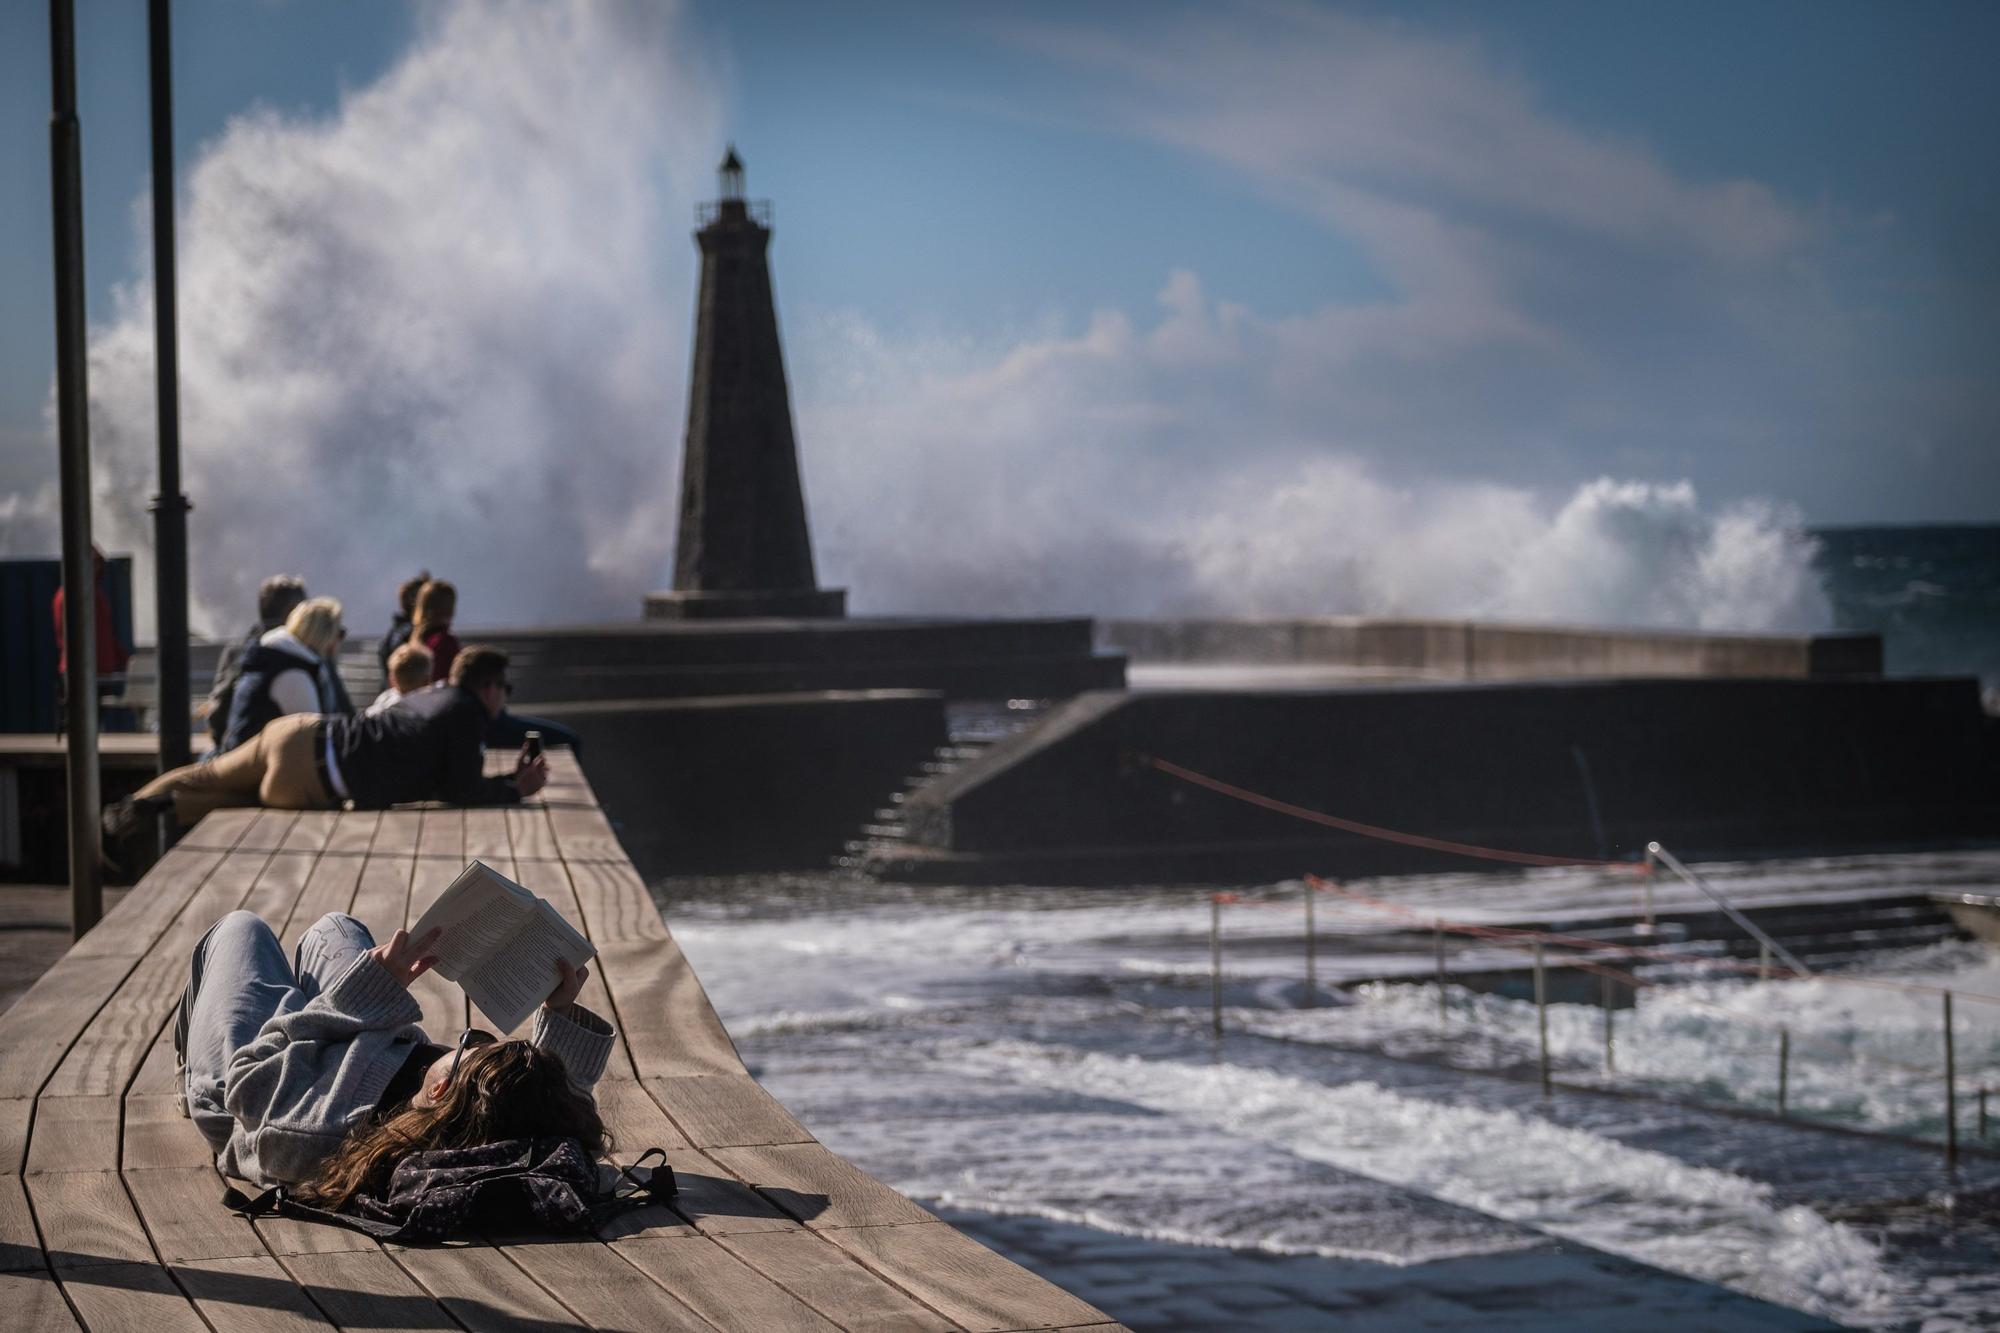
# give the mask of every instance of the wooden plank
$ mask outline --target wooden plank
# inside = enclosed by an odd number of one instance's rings
[[[614,1138],[613,1159],[626,1164],[647,1150],[657,1147],[670,1153],[690,1146],[684,1134],[661,1110],[652,1096],[636,1080],[607,1076],[598,1083],[593,1091],[600,1114]]]
[[[172,1048],[172,1033],[170,1025],[163,1025],[162,1031],[137,1072],[128,1094],[152,1095],[179,1094],[180,1082]]]
[[[349,912],[359,883],[363,862],[361,858],[342,856],[320,856],[295,902],[294,909],[280,937],[286,956],[291,957],[304,933],[327,912]]]
[[[9,1171],[0,1175],[0,1272],[45,1268],[46,1264],[22,1177]]]
[[[263,1256],[210,1260],[173,1265],[173,1275],[217,1333],[287,1333],[294,1330],[325,1330],[333,1327],[274,1258]]]
[[[34,1097],[8,1097],[0,1100],[0,1174],[19,1173],[25,1160],[35,1105]]]
[[[5,1310],[9,1327],[25,1330],[56,1330],[81,1329],[59,1286],[47,1269],[38,1267],[35,1271],[0,1271],[0,1310]]]
[[[644,1078],[704,1074],[742,1074],[743,1064],[686,958],[674,942],[669,940],[643,943],[599,943],[599,969],[612,998],[619,1026],[639,1074]]]
[[[121,1164],[125,1172],[155,1168],[212,1166],[214,1154],[200,1132],[184,1112],[182,1096],[178,1093],[129,1095],[125,1098]]]
[[[421,827],[421,812],[414,810],[391,810],[381,812],[370,851],[376,854],[415,854],[419,843]]]
[[[647,1079],[644,1084],[696,1148],[767,1145],[812,1142],[813,1136],[748,1074],[716,1074]]]
[[[298,896],[309,879],[315,858],[297,853],[274,852],[263,868],[251,890],[244,900],[243,907],[259,916],[276,931],[281,931],[289,920]]]
[[[32,1135],[28,1145],[26,1173],[43,1174],[60,1171],[96,1171],[118,1164],[121,1135],[122,1099],[116,1092],[91,1095],[44,1096],[37,1101]]]
[[[373,1246],[366,1250],[305,1254],[285,1258],[282,1265],[321,1310],[340,1327],[354,1329],[455,1330],[459,1328],[435,1301],[390,1255]]]
[[[524,1321],[544,1321],[549,1328],[574,1327],[576,1316],[492,1247],[481,1245],[418,1248],[392,1247],[389,1253],[458,1320],[474,1333],[484,1330],[519,1330]]]
[[[942,1330],[956,1327],[947,1318],[923,1305],[823,1237],[808,1231],[739,1234],[718,1239],[719,1243],[747,1265],[770,1278],[835,1323],[855,1333],[889,1333],[893,1330]]]
[[[944,1223],[935,1221],[920,1224],[845,1228],[823,1233],[827,1238],[968,1330],[993,1330],[1110,1323],[1110,1316],[1015,1264]]]
[[[65,1097],[105,1093],[121,1095],[156,1039],[186,984],[188,970],[187,954],[178,950],[157,949],[142,959],[101,1007],[50,1077],[41,1094],[45,1097]]]
[[[594,1242],[524,1244],[501,1247],[504,1254],[543,1287],[556,1294],[587,1325],[598,1328],[688,1330],[706,1333],[712,1326],[621,1256],[619,1250]]]
[[[253,820],[239,838],[235,846],[241,849],[275,851],[280,850],[297,817],[297,812],[271,809],[258,809]]]
[[[137,957],[147,951],[224,859],[224,853],[217,851],[181,851],[178,847],[163,857],[145,877],[143,890],[130,893],[68,952],[77,956],[114,955]]]
[[[340,814],[322,850],[323,855],[361,855],[370,852],[381,815],[378,811],[358,810]]]
[[[479,859],[497,867],[499,859],[511,859],[513,854],[505,816],[501,807],[468,808],[464,813],[464,855],[469,859]]]
[[[207,1327],[165,1270],[151,1262],[110,1265],[57,1272],[66,1293],[85,1325],[96,1333],[207,1333]]]
[[[6,1013],[7,1040],[0,1044],[0,1098],[34,1096],[105,1000],[134,966],[134,959],[118,956],[70,954],[57,961]]]
[[[328,1224],[283,1217],[272,1214],[258,1219],[253,1225],[265,1249],[288,1264],[297,1256],[362,1252],[380,1252],[380,1246],[373,1238],[363,1233]]]
[[[359,881],[350,912],[380,940],[385,940],[406,918],[410,886],[414,868],[414,858],[406,855],[371,852],[363,862]]]
[[[160,1258],[169,1265],[192,1260],[225,1259],[264,1256],[266,1251],[249,1221],[225,1209],[220,1202],[226,1186],[212,1166],[125,1171],[122,1177]]]
[[[936,1220],[933,1215],[898,1192],[865,1173],[818,1143],[713,1149],[708,1154],[809,1227],[820,1229]]]
[[[670,1157],[679,1191],[673,1202],[673,1210],[704,1235],[717,1236],[756,1231],[796,1230],[799,1224],[716,1162],[696,1150],[682,1148]],[[638,1210],[645,1225],[620,1225],[621,1219],[613,1219],[602,1234],[608,1239],[638,1234],[643,1229],[676,1230],[664,1217],[644,1215],[650,1210]]]
[[[422,813],[422,822],[418,848],[419,857],[438,858],[458,863],[456,868],[462,868],[464,860],[464,809],[456,807],[425,809]]]
[[[229,850],[235,847],[243,835],[255,822],[259,812],[253,806],[217,810],[204,817],[185,833],[177,845],[177,850]]]
[[[644,1238],[620,1242],[617,1248],[635,1265],[697,1313],[722,1328],[814,1331],[833,1330],[836,1326],[707,1237],[687,1239]]]
[[[547,801],[550,822],[564,861],[626,861],[627,857],[606,816],[595,805],[559,804],[552,795]]]
[[[525,803],[521,805],[500,807],[508,830],[512,853],[517,861],[559,859],[559,849],[544,806],[539,803]]]
[[[132,1262],[154,1263],[154,1253],[119,1176],[111,1169],[26,1176],[25,1180],[51,1264],[58,1270],[97,1264]]]
[[[659,943],[672,937],[658,909],[633,866],[628,861],[615,863],[587,863],[569,866],[572,887],[588,925],[591,939],[603,943]]]
[[[296,816],[281,845],[282,850],[318,855],[322,851],[341,817],[339,811],[300,811]]]

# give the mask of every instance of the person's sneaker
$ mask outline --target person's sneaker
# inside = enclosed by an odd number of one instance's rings
[[[101,815],[101,827],[106,842],[122,841],[147,830],[165,807],[165,803],[157,798],[128,797],[105,806]]]

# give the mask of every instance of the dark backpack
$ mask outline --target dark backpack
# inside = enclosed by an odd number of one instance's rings
[[[384,1195],[358,1194],[339,1212],[307,1205],[277,1186],[252,1199],[231,1187],[223,1198],[224,1206],[253,1219],[268,1212],[352,1228],[393,1243],[439,1241],[480,1233],[532,1230],[560,1232],[589,1231],[610,1215],[676,1195],[677,1187],[662,1149],[653,1148],[620,1172],[609,1193],[599,1188],[598,1172],[580,1143],[571,1137],[508,1140],[475,1148],[426,1151],[409,1155],[395,1166]],[[656,1156],[660,1163],[643,1177],[637,1172]]]

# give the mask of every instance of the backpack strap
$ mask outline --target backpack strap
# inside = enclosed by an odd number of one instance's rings
[[[221,1200],[225,1207],[251,1220],[270,1214],[275,1214],[340,1226],[366,1233],[378,1239],[394,1239],[404,1230],[402,1226],[323,1209],[306,1204],[288,1195],[282,1186],[269,1187],[252,1199],[231,1185]]]
[[[613,1216],[650,1203],[663,1202],[677,1195],[678,1187],[664,1150],[657,1147],[645,1151],[628,1166],[620,1168],[610,1193],[590,1207],[592,1222],[601,1222]],[[636,1174],[653,1159],[658,1159],[658,1163],[644,1178]]]

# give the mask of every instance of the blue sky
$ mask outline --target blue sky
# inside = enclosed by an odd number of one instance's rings
[[[175,8],[183,247],[196,302],[242,300],[272,324],[183,324],[194,414],[218,475],[249,465],[256,431],[297,431],[306,474],[352,455],[351,435],[444,420],[418,444],[447,466],[479,411],[426,400],[386,426],[367,370],[404,354],[333,338],[350,404],[232,412],[301,362],[278,357],[246,385],[214,350],[233,336],[266,347],[340,295],[238,289],[276,280],[255,259],[302,226],[382,248],[365,271],[390,304],[458,261],[450,248],[398,277],[395,235],[354,230],[385,193],[428,215],[424,192],[511,171],[569,204],[505,224],[543,298],[538,328],[584,322],[658,354],[653,398],[587,364],[520,336],[489,346],[493,318],[421,312],[425,342],[506,357],[617,413],[583,422],[608,441],[657,416],[656,450],[673,469],[693,263],[689,205],[713,189],[704,169],[734,139],[778,219],[774,262],[823,566],[905,608],[976,593],[1019,608],[1205,606],[1235,587],[1265,588],[1260,605],[1316,607],[1301,588],[1340,586],[1323,609],[1591,610],[1492,582],[1452,600],[1480,560],[1437,529],[1476,532],[1462,547],[1533,554],[1583,502],[1600,536],[1633,501],[1653,543],[1672,546],[1677,523],[1710,542],[1733,505],[1768,504],[1773,523],[2000,519],[1995,388],[2000,95],[1983,58],[2000,47],[2000,8],[1984,4],[974,5],[741,3],[607,17],[548,25],[558,6],[184,1]],[[146,171],[144,5],[79,3],[89,274],[111,475],[143,488],[138,458]],[[43,417],[50,372],[45,31],[41,5],[0,8],[0,168],[10,183],[0,231],[0,504],[21,531],[55,465]],[[466,79],[494,81],[486,121],[408,155],[405,178],[329,189],[357,152],[386,162]],[[656,546],[584,497],[571,517],[593,568],[620,569],[607,599],[658,579]],[[912,549],[871,529],[893,491],[899,531],[977,534],[955,583],[909,580]],[[599,62],[602,97],[584,80],[515,118],[509,102],[564,60]],[[607,496],[630,495],[649,454],[606,443]],[[273,234],[230,221],[289,189],[301,210]],[[996,588],[979,571],[1037,565],[1052,546],[1100,580],[1035,568]],[[1247,549],[1228,530],[1281,528],[1297,509],[1286,552]],[[1376,568],[1324,515],[1428,576]],[[1002,491],[1030,532],[952,486]],[[431,525],[470,518],[472,498],[408,515]],[[618,198],[603,218],[574,216],[591,189]],[[622,303],[602,268],[615,253],[631,283]],[[1298,543],[1325,545],[1324,566],[1295,567]],[[270,133],[227,133],[257,107]],[[1653,489],[1584,493],[1600,477]],[[552,54],[522,59],[514,28]],[[1075,492],[1131,501],[1093,512]],[[961,502],[965,523],[922,518]],[[1069,549],[1078,525],[1107,544]],[[492,208],[457,225],[480,235]]]

